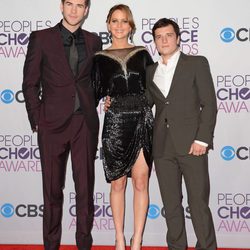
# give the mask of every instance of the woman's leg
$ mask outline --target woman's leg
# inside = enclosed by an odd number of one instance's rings
[[[116,240],[116,250],[125,250],[124,231],[124,220],[125,200],[125,192],[127,180],[127,176],[124,176],[120,178],[111,182],[110,200],[111,206],[114,222],[116,234],[115,236]]]
[[[143,234],[146,219],[148,207],[149,199],[148,191],[149,171],[149,167],[148,167],[144,157],[143,151],[141,150],[137,159],[132,169],[132,178],[134,193],[134,202],[133,200],[134,208],[134,232],[133,236],[131,249],[136,250],[141,249],[142,236]]]

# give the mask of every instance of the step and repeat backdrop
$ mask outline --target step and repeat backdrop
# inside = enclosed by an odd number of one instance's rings
[[[181,29],[181,50],[185,53],[193,55],[205,55],[209,60],[218,102],[218,117],[215,133],[214,150],[209,153],[209,165],[211,185],[211,193],[210,204],[213,215],[219,247],[250,248],[250,100],[250,2],[246,0],[230,1],[226,0],[188,1],[183,0],[177,1],[159,0],[155,1],[143,0],[92,0],[89,16],[82,27],[96,33],[102,38],[104,48],[110,45],[105,22],[108,11],[114,4],[121,3],[129,5],[133,12],[137,27],[134,41],[136,45],[144,45],[156,61],[158,57],[151,35],[151,30],[155,22],[162,17],[167,17],[176,21]],[[27,0],[1,0],[0,17],[0,244],[42,244],[42,222],[43,208],[41,174],[41,167],[36,135],[31,132],[26,113],[22,91],[22,70],[31,31],[52,27],[61,20],[60,0],[45,0],[41,1]],[[114,227],[109,198],[110,185],[105,182],[102,164],[102,146],[100,142],[96,158],[96,180],[94,196],[95,208],[95,215],[93,227],[94,245],[114,245]],[[164,246],[166,234],[165,217],[154,169],[150,181],[150,203],[144,237],[144,245]],[[69,160],[65,189],[62,244],[74,244],[74,233],[76,228],[75,205],[75,194],[72,180],[71,165]],[[127,238],[131,237],[133,230],[132,189],[130,180],[127,185],[125,234]],[[196,240],[192,225],[184,187],[184,205],[189,244],[194,247]],[[98,108],[101,126],[104,118],[102,102]]]

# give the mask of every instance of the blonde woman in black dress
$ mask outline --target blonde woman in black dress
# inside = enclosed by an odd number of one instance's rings
[[[97,53],[94,59],[93,82],[96,94],[97,105],[101,97],[110,96],[111,100],[111,105],[105,115],[102,136],[102,140],[104,156],[104,169],[107,182],[111,183],[110,201],[115,225],[116,250],[124,250],[126,244],[124,234],[125,194],[127,181],[127,177],[132,177],[132,181],[134,193],[133,199],[134,217],[134,232],[130,242],[132,250],[136,250],[141,249],[142,238],[147,212],[149,199],[148,196],[148,183],[152,162],[151,156],[152,142],[153,115],[146,98],[144,94],[145,90],[145,71],[147,66],[153,63],[152,58],[144,47],[134,45],[129,42],[135,31],[135,26],[132,14],[128,6],[120,4],[111,8],[107,17],[107,27],[112,40],[111,46],[107,49]]]

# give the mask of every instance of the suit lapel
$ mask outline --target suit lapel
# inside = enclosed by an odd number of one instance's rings
[[[185,60],[184,58],[185,56],[186,55],[181,52],[179,59],[177,63],[175,71],[173,77],[169,91],[169,92],[166,98],[167,99],[171,94],[176,85],[180,82],[179,80],[183,72],[183,68],[185,67],[183,67]]]
[[[171,93],[175,87],[178,82],[180,82],[179,80],[183,71],[183,66],[185,62],[185,54],[184,54],[181,52],[179,59],[177,63],[173,78],[171,84],[168,95],[165,97],[156,84],[153,80],[156,69],[157,69],[158,63],[156,63],[153,65],[152,72],[151,71],[153,85],[152,85],[155,90],[160,98],[164,101],[171,95]]]
[[[60,57],[60,62],[62,69],[66,70],[67,75],[70,75],[74,77],[73,72],[72,72],[68,61],[66,56],[64,47],[59,26],[59,24],[58,23],[55,27],[54,25],[54,38],[51,42],[53,45],[53,50],[57,53],[58,57],[59,59]]]
[[[86,32],[83,31],[85,30],[82,30],[84,42],[84,60],[83,60],[81,64],[80,62],[78,76],[82,74],[81,73],[84,71],[84,67],[86,64],[87,60],[89,57],[90,50],[89,45],[90,47],[90,42],[88,40],[88,35],[87,37]]]
[[[69,75],[74,78],[76,78],[71,70],[68,60],[67,60],[64,47],[59,26],[59,24],[58,24],[54,27],[55,37],[55,38],[53,42],[53,46],[55,47],[55,50],[59,57],[63,59],[60,62],[62,66],[62,68],[67,69],[67,75]],[[89,45],[90,47],[90,44],[88,40],[89,39],[84,30],[82,30],[83,34],[84,44],[85,48],[84,49],[84,58],[83,62],[79,65],[79,71],[77,75],[78,78],[84,70],[85,66],[87,65],[87,61],[89,57],[90,50]]]

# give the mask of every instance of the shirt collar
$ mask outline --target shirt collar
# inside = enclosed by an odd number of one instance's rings
[[[76,40],[78,40],[80,36],[81,32],[81,27],[80,27],[74,32],[73,33],[69,31],[66,27],[63,26],[62,21],[62,19],[60,23],[59,22],[59,27],[60,29],[64,40],[69,39],[67,38],[73,34],[74,37],[75,35]]]
[[[174,64],[177,63],[177,62],[179,58],[181,53],[179,48],[168,60],[166,65],[165,63],[164,65],[163,60],[161,56],[158,61],[158,65],[162,66],[166,66],[165,67],[170,64]]]

